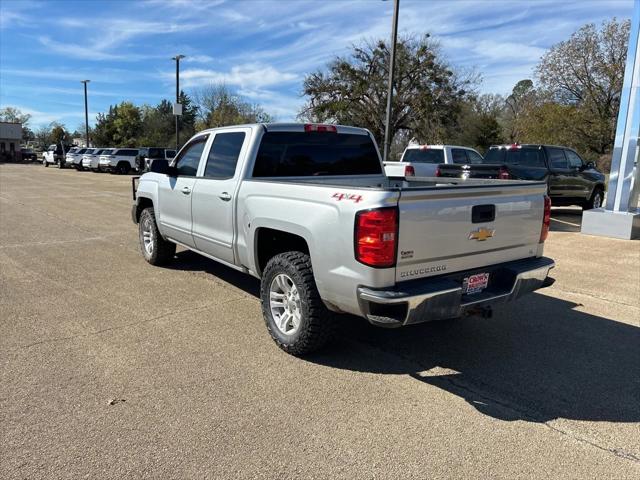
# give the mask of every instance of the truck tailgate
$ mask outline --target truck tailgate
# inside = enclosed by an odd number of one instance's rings
[[[464,270],[530,257],[537,255],[543,217],[545,184],[538,182],[518,182],[498,181],[496,185],[470,186],[446,186],[428,189],[402,189],[399,201],[399,225],[396,280],[401,281],[426,277]]]

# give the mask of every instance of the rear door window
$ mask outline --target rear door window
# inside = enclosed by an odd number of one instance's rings
[[[412,148],[406,150],[402,159],[403,162],[420,163],[437,164],[444,163],[444,150],[440,149],[418,148]]]
[[[547,152],[549,160],[550,168],[555,169],[568,169],[568,162],[563,149],[551,147],[547,147]]]
[[[229,132],[227,133],[216,133],[207,160],[204,177],[210,178],[225,179],[232,178],[235,174],[237,162],[246,136],[244,132]]]
[[[455,164],[464,164],[468,163],[467,151],[463,149],[460,149],[454,148],[450,151],[452,151],[452,162]]]
[[[378,154],[372,139],[368,135],[350,134],[342,134],[330,132],[266,132],[262,138],[253,172],[254,177],[326,176],[331,175],[357,175],[382,174],[382,169]]]

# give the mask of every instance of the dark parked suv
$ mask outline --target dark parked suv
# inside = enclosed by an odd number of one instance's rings
[[[602,205],[605,191],[605,176],[595,168],[594,162],[586,162],[572,149],[560,146],[525,144],[491,146],[480,163],[443,164],[439,166],[439,175],[444,177],[467,178],[488,178],[534,180],[546,180],[548,184],[548,191],[554,206],[579,205],[586,209],[598,208]]]
[[[154,160],[160,159],[169,161],[173,159],[176,153],[175,149],[160,147],[146,147],[140,149],[140,153],[136,158],[136,166],[139,172],[144,172],[149,171],[150,167]]]

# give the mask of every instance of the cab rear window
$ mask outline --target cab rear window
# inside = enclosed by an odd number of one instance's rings
[[[403,162],[421,163],[436,164],[444,163],[444,150],[440,149],[420,149],[414,148],[406,150],[402,159]]]
[[[510,149],[500,148],[491,148],[486,154],[482,163],[487,164],[498,164],[517,165],[531,167],[545,167],[544,156],[542,150],[536,147],[532,148],[523,147]]]
[[[346,134],[340,134],[329,132],[266,132],[262,138],[253,172],[253,177],[273,177],[351,175],[382,174],[382,170],[378,154],[373,142],[368,135]]]

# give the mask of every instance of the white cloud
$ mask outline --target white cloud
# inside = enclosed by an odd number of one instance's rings
[[[208,69],[186,69],[180,72],[181,83],[185,88],[206,85],[213,83],[223,83],[243,89],[260,89],[269,86],[278,86],[295,81],[299,79],[296,74],[279,71],[272,66],[256,63],[247,63],[249,64],[236,65],[226,72]],[[166,73],[164,75],[167,80],[173,80],[173,73]]]
[[[187,55],[182,61],[182,62],[189,63],[212,63],[214,60],[214,58],[208,55],[199,55],[195,54],[197,55]]]

